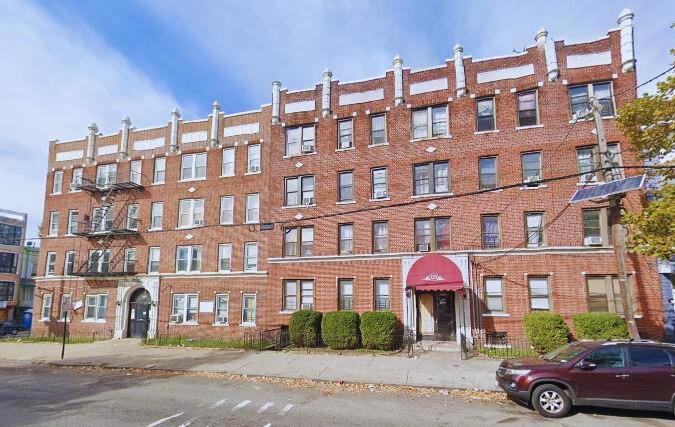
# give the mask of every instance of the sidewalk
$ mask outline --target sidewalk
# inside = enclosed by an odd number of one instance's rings
[[[0,342],[0,367],[36,363],[48,363],[67,366],[91,366],[177,370],[196,372],[217,372],[246,375],[326,381],[341,380],[347,382],[467,389],[498,390],[494,382],[494,377],[499,361],[482,359],[460,360],[459,353],[441,351],[416,354],[417,358],[408,358],[403,354],[382,355],[366,354],[310,354],[300,351],[263,352],[231,350],[159,347],[144,347],[138,340],[127,339],[96,342],[89,344],[70,344],[66,346],[65,359],[60,359],[61,345],[56,343],[34,343]]]

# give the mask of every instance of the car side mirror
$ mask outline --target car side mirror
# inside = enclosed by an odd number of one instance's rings
[[[592,370],[596,368],[597,366],[596,364],[586,360],[582,360],[578,365],[579,368],[583,370]]]

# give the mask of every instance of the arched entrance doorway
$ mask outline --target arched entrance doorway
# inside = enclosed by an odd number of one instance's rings
[[[149,323],[149,315],[151,303],[151,297],[149,293],[146,289],[142,288],[135,291],[130,297],[128,326],[127,337],[132,338],[146,339]]]

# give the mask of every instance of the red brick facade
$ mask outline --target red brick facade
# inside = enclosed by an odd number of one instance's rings
[[[388,278],[390,306],[404,325],[413,327],[405,316],[416,317],[419,306],[406,301],[404,260],[421,256],[415,245],[415,219],[450,218],[450,248],[439,252],[467,259],[465,305],[473,334],[485,330],[507,331],[516,337],[523,334],[522,316],[532,310],[529,277],[547,278],[549,309],[563,315],[569,322],[574,314],[590,310],[587,277],[616,275],[613,251],[606,238],[600,246],[584,246],[582,209],[599,207],[595,203],[567,204],[580,179],[554,180],[538,187],[518,186],[479,194],[479,158],[497,156],[497,187],[523,183],[521,155],[528,152],[541,152],[543,179],[578,174],[576,148],[596,144],[593,121],[571,122],[569,86],[610,81],[615,109],[635,98],[636,73],[622,72],[619,31],[611,31],[608,36],[588,43],[569,45],[555,41],[559,77],[549,81],[544,45],[528,47],[522,54],[483,60],[463,57],[467,94],[457,97],[455,63],[419,71],[403,69],[403,104],[395,105],[395,71],[387,71],[383,77],[352,83],[330,82],[330,114],[322,114],[322,84],[305,91],[280,90],[278,123],[274,123],[276,105],[266,105],[256,112],[220,116],[216,147],[211,144],[211,120],[178,123],[178,152],[170,150],[171,126],[130,132],[128,158],[116,153],[95,157],[95,164],[86,164],[87,140],[51,144],[43,224],[48,225],[51,211],[61,212],[58,237],[42,239],[39,272],[46,272],[47,252],[56,252],[55,274],[38,279],[34,328],[39,332],[52,326],[61,292],[71,292],[73,301],[83,300],[85,294],[108,293],[106,318],[93,325],[117,331],[117,336],[127,336],[129,295],[144,282],[158,280],[157,294],[153,296],[156,323],[151,332],[202,335],[237,335],[254,325],[242,326],[242,294],[255,294],[255,328],[263,328],[286,324],[290,314],[284,302],[284,280],[313,281],[313,307],[321,312],[339,309],[338,279],[353,279],[353,309],[359,312],[374,310],[374,279]],[[65,251],[77,250],[79,264],[86,262],[88,250],[96,247],[96,239],[65,235],[69,209],[78,209],[81,218],[101,201],[86,191],[68,193],[73,167],[84,167],[84,177],[94,179],[97,165],[116,161],[118,182],[129,174],[130,160],[142,159],[142,190],[121,192],[114,202],[123,205],[129,197],[139,203],[139,236],[115,239],[115,246],[136,247],[136,276],[100,279],[63,276]],[[663,310],[654,260],[630,254],[626,262],[633,281],[639,329],[644,336],[663,336]],[[214,309],[201,305],[194,325],[170,323],[173,294],[197,293],[199,302],[214,302],[214,294],[229,294],[229,325],[216,327]],[[449,162],[449,193],[414,197],[413,165],[431,162]],[[447,133],[438,138],[412,138],[412,110],[434,106],[447,106]],[[284,231],[286,227],[313,227],[313,246],[309,257],[284,257]],[[286,177],[314,176],[314,202],[306,206],[285,206]],[[302,125],[315,127],[315,153],[286,156],[286,130]],[[204,198],[204,226],[177,230],[179,199]],[[206,179],[180,182],[181,155],[207,152]],[[176,274],[176,246],[201,245],[200,273]],[[536,90],[537,125],[518,127],[518,92]],[[477,99],[494,96],[496,131],[476,132]],[[526,245],[525,213],[544,212],[544,244],[536,248]],[[608,142],[619,144],[623,165],[638,164],[612,117],[604,120]],[[499,246],[484,250],[480,218],[488,214],[499,215]],[[487,312],[484,282],[487,277],[502,278],[502,311]],[[245,223],[245,195],[259,193],[260,223],[274,223],[273,231]],[[567,69],[566,57],[610,52],[611,63]],[[388,198],[373,201],[371,170],[382,166],[388,169]],[[388,251],[373,254],[373,225],[375,221],[388,221]],[[353,171],[353,202],[338,203],[338,172]],[[381,113],[386,115],[386,144],[371,145],[371,117]],[[531,67],[534,73],[478,83],[479,73]],[[353,253],[339,255],[339,224],[353,224]],[[247,146],[254,143],[261,145],[261,173],[247,174]],[[339,150],[338,121],[353,119],[352,148]],[[234,225],[220,225],[220,197],[234,195]],[[244,271],[244,242],[258,242],[257,272]],[[231,272],[218,272],[218,244],[232,243]],[[235,177],[221,177],[223,148],[235,147]],[[162,231],[148,231],[152,202],[164,202]],[[153,185],[153,157],[166,156],[166,183]],[[346,104],[344,95],[383,90],[381,99]],[[161,248],[159,274],[147,274],[149,246]],[[447,79],[447,88],[411,94],[411,85]],[[42,294],[53,293],[52,320],[41,320]],[[64,170],[64,194],[51,195],[54,170]],[[226,136],[226,129],[258,122],[258,132]],[[148,150],[133,149],[135,142],[164,137],[161,147]],[[83,322],[83,309],[75,310],[71,327],[86,332],[93,323]],[[210,134],[203,142],[181,143],[181,134],[198,131]],[[120,144],[120,134],[98,137],[94,148]],[[84,154],[73,160],[57,161],[56,154],[81,150]],[[639,209],[640,194],[631,194],[623,201],[628,208]],[[302,103],[304,111],[314,102],[314,110],[287,113]]]

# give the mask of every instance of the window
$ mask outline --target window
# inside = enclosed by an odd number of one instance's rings
[[[449,172],[448,161],[438,162],[414,165],[413,169],[414,181],[414,195],[420,195],[446,193],[449,191]]]
[[[201,267],[201,246],[196,245],[194,246],[177,246],[176,257],[176,273],[182,273],[199,272]]]
[[[189,180],[204,179],[206,176],[206,153],[196,153],[194,154],[186,154],[182,156],[181,163],[181,180]]]
[[[386,167],[384,168],[371,169],[372,195],[372,199],[384,199],[388,198],[388,171]]]
[[[479,190],[490,189],[495,189],[497,186],[497,157],[484,157],[479,159]]]
[[[256,294],[242,294],[242,326],[255,326],[256,310]]]
[[[153,183],[160,184],[165,182],[166,168],[166,157],[159,157],[154,159],[154,166]]]
[[[127,229],[132,230],[138,230],[138,217],[139,211],[138,213],[139,205],[137,204],[129,204],[127,208]]]
[[[89,252],[88,265],[88,273],[105,273],[109,272],[110,262],[110,250],[92,250]]]
[[[542,173],[541,152],[531,152],[529,153],[523,153],[521,158],[522,162],[522,173],[523,183],[533,183],[541,180],[543,176]]]
[[[22,227],[17,226],[13,225],[5,224],[0,223],[0,244],[6,245],[19,246],[21,245]]]
[[[601,166],[598,154],[597,146],[583,147],[577,149],[577,162],[580,175],[579,180],[580,183],[597,182],[597,173],[593,171]],[[611,179],[618,179],[623,178],[623,173],[621,167],[622,164],[621,155],[618,144],[615,143],[611,144],[607,144],[607,150],[606,155],[612,168],[611,173]]]
[[[255,193],[256,194],[247,194],[246,199],[246,223],[259,223],[259,194]]]
[[[67,317],[71,317],[72,316],[67,316],[67,312],[72,309],[72,305],[71,294],[67,293],[65,293],[61,295],[60,313],[59,321],[65,321]]]
[[[502,283],[502,278],[498,277],[493,278],[485,278],[485,302],[487,311],[492,312],[504,312],[503,290]]]
[[[150,247],[148,250],[148,273],[159,273],[160,267],[160,247]]]
[[[219,248],[218,255],[218,268],[219,272],[227,272],[231,271],[232,246],[233,245],[229,244],[220,244],[218,250]]]
[[[223,149],[223,154],[221,170],[221,176],[235,176],[235,149],[232,147]]]
[[[173,294],[172,303],[172,313],[170,321],[173,323],[189,323],[196,324],[198,320],[198,294]]]
[[[377,221],[373,223],[373,227],[372,231],[373,239],[373,253],[388,253],[388,221]]]
[[[116,177],[117,167],[117,163],[101,165],[97,166],[96,182],[96,186],[100,188],[104,188],[116,183],[117,182]]]
[[[74,192],[76,191],[80,191],[80,188],[79,188],[82,184],[83,169],[81,168],[74,168],[72,174],[72,179],[70,187],[70,190]]]
[[[51,294],[43,294],[42,296],[41,319],[42,320],[49,320],[51,316],[52,303],[53,299],[53,294],[49,293]]]
[[[374,281],[374,297],[375,295],[374,308],[376,310],[389,310],[390,308],[389,283],[389,279],[381,278],[375,278]]]
[[[631,362],[631,366],[638,367],[672,367],[669,355],[663,349],[644,347],[628,346],[627,348],[629,357]]]
[[[588,291],[588,312],[608,312],[612,313],[623,314],[623,300],[619,282],[616,276],[607,275],[605,276],[587,276],[586,280]],[[630,301],[632,306],[635,307],[634,293],[632,291],[632,276],[628,276],[627,286],[630,292]]]
[[[58,232],[59,212],[50,212],[49,232],[49,236],[57,236]]]
[[[438,106],[436,107],[428,107],[414,110],[412,114],[412,139],[419,139],[433,137],[445,136],[448,134],[447,129],[447,106]],[[431,133],[429,128],[431,122]]]
[[[450,250],[450,218],[433,218],[429,219],[415,219],[415,250],[421,252],[426,252],[434,250]]]
[[[354,175],[353,171],[338,172],[338,202],[346,202],[354,200],[354,183],[353,181]]]
[[[67,234],[71,235],[75,234],[78,230],[79,212],[76,210],[70,210],[68,216],[68,229]]]
[[[63,171],[54,171],[53,182],[53,189],[52,194],[60,194],[62,193],[63,181]]]
[[[592,246],[607,245],[611,244],[611,240],[609,230],[610,224],[609,211],[605,209],[584,209],[582,212],[584,244],[586,246]]]
[[[48,252],[47,255],[46,266],[46,270],[45,275],[47,276],[51,276],[55,275],[56,257],[56,252]]]
[[[65,257],[64,274],[67,275],[72,275],[74,271],[75,265],[75,258],[76,254],[75,251],[68,251],[65,253]]]
[[[228,315],[229,309],[229,294],[217,294],[215,300],[215,305],[216,311],[215,316],[215,324],[222,325],[228,325],[229,321]]]
[[[233,224],[234,196],[222,196],[220,204],[220,224]]]
[[[153,202],[151,205],[151,229],[155,230],[162,229],[163,225],[163,202]]]
[[[347,119],[338,121],[338,132],[339,136],[338,149],[345,149],[353,147],[353,119]]]
[[[518,126],[522,127],[527,126],[533,126],[538,124],[537,103],[537,92],[533,90],[531,91],[522,92],[518,94]]]
[[[353,310],[353,295],[354,291],[353,286],[353,279],[339,279],[338,284],[339,300],[338,302],[339,306],[339,310]]]
[[[17,271],[18,261],[19,255],[14,253],[0,252],[0,273],[16,273]]]
[[[124,272],[130,273],[134,273],[136,270],[136,248],[130,248],[125,250],[124,257]]]
[[[84,320],[101,321],[105,321],[105,314],[107,303],[107,294],[99,294],[97,295],[86,295],[85,304]]]
[[[284,280],[284,302],[283,309],[287,311],[302,310],[312,310],[314,306],[313,302],[314,288],[314,282],[311,280]]]
[[[311,153],[315,152],[315,129],[314,125],[304,126],[286,129],[286,145],[285,156],[292,156]]]
[[[313,227],[294,227],[292,228],[286,228],[284,232],[284,257],[305,256],[312,256],[314,238]]]
[[[5,281],[0,281],[0,301],[13,301],[14,299],[15,286],[15,282]]]
[[[539,212],[525,213],[525,231],[528,244],[528,247],[535,247],[544,246],[544,234],[543,217],[543,213]]]
[[[339,224],[339,255],[354,254],[354,243],[353,224]]]
[[[379,114],[371,116],[371,145],[379,145],[387,143],[386,128],[386,114]]]
[[[495,120],[495,113],[494,98],[490,97],[491,98],[486,98],[477,100],[477,131],[479,132],[492,131],[496,129]]]
[[[110,231],[113,226],[113,211],[111,206],[103,206],[93,209],[92,225],[91,227],[94,232],[103,232]]]
[[[611,368],[625,368],[625,363],[624,356],[622,347],[614,346],[609,347],[604,347],[593,352],[584,358],[584,361],[596,364],[596,369]]]
[[[315,184],[313,175],[305,176],[289,178],[286,178],[285,183],[285,206],[313,205],[315,204],[314,191]]]
[[[549,293],[549,283],[548,278],[544,277],[540,278],[530,277],[528,279],[530,294],[530,306],[532,310],[550,310]]]
[[[498,215],[483,215],[481,218],[482,242],[482,246],[484,249],[499,248],[500,246],[499,219]]]
[[[608,81],[603,83],[585,84],[583,85],[573,86],[569,88],[569,93],[571,109],[572,114],[585,110],[589,105],[589,99],[592,95],[596,98],[602,107],[601,116],[605,117],[614,116],[614,105],[611,85]]]
[[[261,161],[260,163],[261,155],[261,148],[260,144],[254,144],[248,146],[248,170],[247,168],[248,173],[257,173],[261,171]]]
[[[179,201],[178,227],[181,228],[200,227],[204,225],[204,199],[183,199]]]
[[[244,271],[257,271],[258,255],[258,246],[257,242],[247,242],[244,246]]]
[[[135,160],[130,162],[130,174],[129,181],[136,184],[140,185],[141,184],[142,168],[142,161],[140,160]]]

